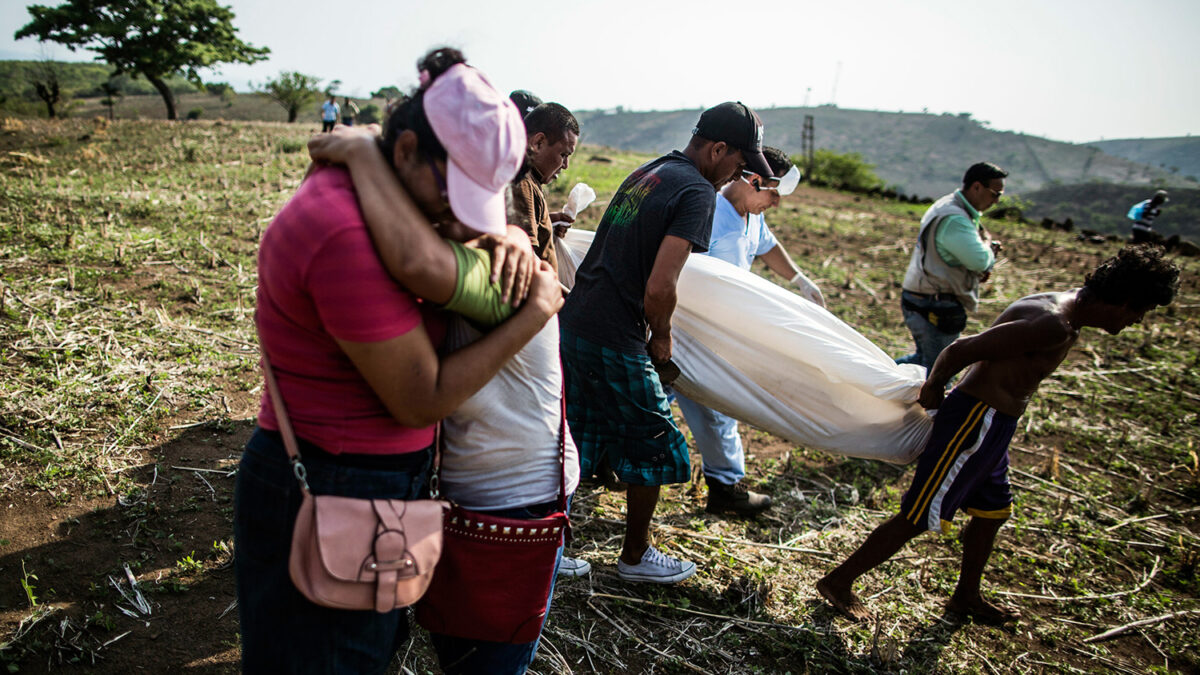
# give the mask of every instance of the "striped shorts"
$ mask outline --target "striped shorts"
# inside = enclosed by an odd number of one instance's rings
[[[975,517],[1002,519],[1009,517],[1013,500],[1008,474],[1008,446],[1015,431],[1018,418],[999,412],[976,398],[954,389],[946,398],[936,415],[931,437],[919,459],[913,483],[902,499],[901,512],[906,520],[927,530],[942,531],[960,508]]]
[[[593,476],[601,460],[606,458],[615,474],[628,484],[650,486],[687,482],[690,478],[690,466],[686,439],[676,426],[661,382],[647,355],[622,353],[585,340],[564,329],[561,333],[561,348],[566,388],[567,420],[579,452],[582,478]]]

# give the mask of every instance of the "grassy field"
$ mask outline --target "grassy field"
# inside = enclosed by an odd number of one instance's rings
[[[231,495],[240,448],[252,429],[261,389],[253,324],[256,246],[262,230],[296,187],[306,166],[306,126],[256,122],[42,121],[0,120],[0,470],[6,516],[0,523],[0,660],[12,672],[237,672],[238,630],[232,570]],[[811,585],[896,508],[912,474],[903,468],[796,447],[751,428],[745,430],[750,478],[777,506],[755,520],[721,519],[704,513],[703,480],[665,489],[654,536],[659,547],[698,562],[700,573],[676,588],[625,585],[615,574],[624,496],[584,486],[575,500],[576,539],[571,550],[594,563],[590,578],[561,581],[534,671],[542,673],[1064,672],[1194,672],[1200,669],[1200,467],[1197,420],[1200,403],[1200,281],[1194,260],[1183,259],[1181,298],[1117,337],[1088,333],[1031,405],[1013,442],[1012,464],[1019,506],[1001,534],[985,582],[988,590],[1025,610],[1020,623],[1004,628],[957,623],[943,613],[962,549],[954,535],[926,535],[861,582],[877,619],[862,625],[841,620],[817,596]],[[803,187],[767,218],[791,253],[823,289],[831,310],[892,354],[905,353],[911,342],[899,314],[899,285],[922,207]],[[1118,245],[1077,242],[1071,234],[989,222],[1007,250],[967,331],[980,330],[1012,299],[1037,290],[1070,288]],[[577,180],[596,186],[599,201],[580,220],[593,227],[616,185],[643,157],[585,145],[548,196],[554,210]],[[393,670],[436,671],[428,644],[419,637]]]

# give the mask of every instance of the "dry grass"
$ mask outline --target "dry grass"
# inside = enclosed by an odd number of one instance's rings
[[[98,657],[112,671],[147,659],[166,670],[193,662],[151,645],[200,644],[213,672],[235,671],[227,539],[233,451],[205,465],[178,460],[211,437],[244,438],[256,409],[259,383],[252,324],[255,250],[261,229],[294,189],[305,165],[302,128],[265,123],[35,122],[6,119],[0,125],[0,464],[5,495],[45,516],[24,531],[0,531],[1,660],[22,670]],[[753,521],[705,515],[702,481],[666,488],[654,535],[662,549],[698,562],[700,573],[674,589],[624,584],[614,575],[622,528],[623,496],[587,487],[578,492],[576,553],[594,563],[590,578],[561,581],[535,672],[931,672],[1188,671],[1200,668],[1197,506],[1200,501],[1198,288],[1195,262],[1185,261],[1184,289],[1178,302],[1117,337],[1089,333],[1031,406],[1013,443],[1013,477],[1020,505],[1001,535],[984,583],[1026,611],[1021,623],[1004,629],[951,622],[941,607],[954,582],[960,547],[954,536],[925,536],[860,583],[877,621],[859,626],[837,618],[812,590],[812,583],[894,511],[910,477],[903,469],[797,447],[748,429],[749,476],[777,505]],[[891,353],[907,351],[910,339],[898,317],[898,285],[921,208],[802,187],[770,221],[800,265],[821,284],[832,310]],[[1116,246],[1078,243],[1067,235],[993,222],[1007,255],[968,331],[978,330],[1012,299],[1036,290],[1068,288]],[[110,560],[67,572],[83,582],[76,593],[54,570],[63,551],[34,538],[56,518],[95,526],[120,521],[120,554],[138,559],[133,573],[158,605],[152,629],[112,610],[121,600],[105,580],[121,568]],[[582,219],[594,224],[615,181],[640,157],[586,147],[551,196],[552,207],[577,179],[602,187],[599,202]],[[417,639],[404,664],[416,673],[433,668],[425,641]],[[25,560],[41,601],[34,608],[20,587]],[[223,621],[204,631],[170,617],[211,615]],[[103,508],[104,520],[89,520],[84,507]]]

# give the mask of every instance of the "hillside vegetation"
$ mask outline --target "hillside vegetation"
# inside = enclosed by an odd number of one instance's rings
[[[771,108],[757,110],[765,125],[765,142],[791,153],[800,152],[804,116],[813,114],[815,145],[842,153],[857,152],[874,165],[879,176],[903,193],[935,198],[957,187],[967,166],[978,161],[993,161],[1010,171],[1010,192],[1022,194],[1056,183],[1069,184],[1094,181],[1128,184],[1153,184],[1199,187],[1197,182],[1166,170],[1111,156],[1093,148],[1010,132],[995,131],[966,115],[941,115],[850,110],[826,106],[811,108]],[[585,142],[656,154],[685,146],[701,110],[656,112],[579,112]]]
[[[1132,222],[1126,216],[1131,206],[1154,195],[1151,188],[1089,183],[1088,184],[1051,186],[1023,195],[1032,205],[1025,210],[1026,217],[1036,222],[1048,217],[1060,223],[1070,217],[1077,228],[1084,228],[1107,234],[1118,234],[1124,237],[1129,236]],[[1168,237],[1177,234],[1185,239],[1200,242],[1200,189],[1171,189],[1169,202],[1162,208],[1162,213],[1154,222],[1155,230]]]
[[[71,100],[91,98],[97,101],[105,95],[101,85],[111,80],[123,96],[131,97],[158,97],[157,91],[143,78],[134,78],[128,75],[121,75],[113,79],[113,67],[102,63],[52,62],[30,61],[0,61],[0,110],[23,115],[44,115],[44,106],[35,92],[34,81],[45,76],[45,70],[50,67],[57,75],[64,103],[64,112],[82,114],[78,100],[72,105]],[[182,77],[167,78],[168,85],[178,94],[196,92],[196,87]]]
[[[1188,137],[1129,139],[1118,139],[1092,142],[1086,145],[1098,148],[1108,154],[1138,162],[1195,180],[1200,174],[1200,138]]]
[[[287,113],[280,105],[264,94],[255,92],[214,94],[202,91],[182,77],[173,77],[166,80],[177,96],[177,106],[181,119],[190,115],[204,119],[279,122],[286,121]],[[103,64],[50,62],[57,70],[63,95],[59,113],[65,117],[107,117],[110,109],[103,102],[105,94],[100,86],[111,79],[112,68]],[[33,81],[45,64],[37,61],[0,61],[0,112],[27,117],[45,117],[45,108],[34,92]],[[122,95],[114,99],[113,116],[118,119],[165,119],[166,111],[162,98],[145,79],[122,75],[112,80]],[[317,131],[320,127],[320,100],[316,100],[300,113],[298,124],[314,123]],[[387,102],[383,99],[355,99],[362,110],[374,104],[381,112]]]
[[[254,323],[257,242],[275,213],[293,194],[305,171],[306,125],[212,121],[17,120],[0,118],[0,477],[6,504],[0,524],[0,665],[21,673],[237,673],[239,650],[232,556],[232,493],[240,452],[253,427],[262,391]],[[673,588],[623,583],[614,569],[623,529],[624,496],[586,484],[575,494],[571,551],[594,565],[587,578],[560,580],[534,673],[923,673],[1196,672],[1200,667],[1200,313],[1200,277],[1195,259],[1185,259],[1178,302],[1116,336],[1086,330],[1069,358],[1035,396],[1014,437],[1011,475],[1018,506],[999,536],[984,591],[1025,611],[1020,623],[1004,628],[957,622],[942,607],[955,582],[961,546],[955,534],[927,534],[862,581],[861,594],[877,614],[874,623],[852,624],[834,615],[812,584],[896,509],[912,470],[793,445],[753,429],[743,429],[751,488],[771,495],[775,505],[756,519],[718,518],[706,513],[703,478],[665,488],[653,529],[657,547],[698,563],[698,574]],[[899,286],[923,207],[803,185],[767,218],[796,261],[822,288],[830,310],[892,355],[912,348],[899,308]],[[1071,234],[993,220],[987,224],[1006,247],[966,332],[977,332],[1012,300],[1035,291],[1071,288],[1118,244],[1080,242]],[[581,215],[578,227],[593,228],[618,182],[647,156],[583,146],[548,198],[557,209],[576,180],[596,186],[599,200]],[[420,632],[390,672],[435,672],[432,650]]]

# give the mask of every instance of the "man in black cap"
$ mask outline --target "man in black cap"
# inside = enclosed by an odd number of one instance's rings
[[[676,304],[676,282],[690,252],[707,250],[715,205],[715,190],[748,169],[763,177],[774,176],[762,152],[762,123],[756,114],[740,102],[726,102],[702,113],[687,147],[654,160],[636,169],[616,191],[598,227],[592,244],[576,275],[575,285],[560,313],[568,422],[580,453],[582,476],[591,476],[606,463],[627,486],[626,532],[617,572],[625,580],[668,584],[679,582],[695,573],[695,564],[665,555],[650,545],[649,530],[661,485],[686,482],[690,477],[687,442],[675,424],[657,369],[671,362],[672,349],[671,320]]]

